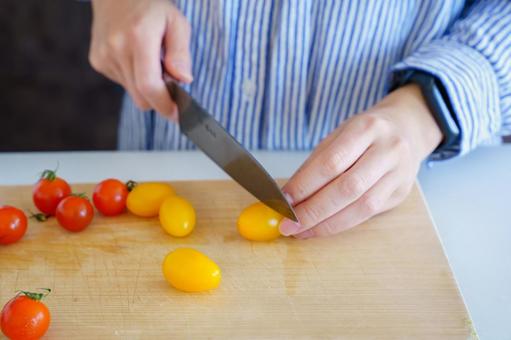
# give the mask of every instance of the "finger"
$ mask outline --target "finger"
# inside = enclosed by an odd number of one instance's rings
[[[104,47],[102,48],[97,46],[97,44],[92,44],[90,49],[89,56],[89,62],[92,68],[114,82],[118,83],[122,85],[123,83],[123,79],[119,64],[114,59],[109,56],[111,56]]]
[[[165,51],[164,62],[167,72],[175,79],[182,82],[189,83],[193,81],[191,62],[190,48],[191,28],[189,23],[183,15],[176,11],[174,15],[168,17],[167,24],[167,28],[164,37],[164,47]]]
[[[336,137],[340,135],[351,122],[351,120],[357,117],[353,117],[343,123],[325,138],[314,148],[314,152],[310,155],[297,171],[300,171],[303,167],[308,165],[312,161],[322,154],[323,149],[324,150],[334,142]]]
[[[113,76],[115,79],[114,81],[121,85],[124,84],[125,80],[119,66],[117,63],[114,65],[112,65],[111,74],[112,72]]]
[[[371,146],[350,169],[324,187],[306,200],[295,206],[295,211],[301,225],[296,225],[290,224],[285,221],[281,223],[280,228],[282,234],[286,236],[302,232],[317,225],[335,214],[357,200],[375,185],[385,174],[394,169],[398,161],[399,155],[390,148],[388,144],[379,143]]]
[[[294,205],[299,203],[317,191],[352,166],[356,161],[374,141],[376,134],[376,119],[371,118],[367,119],[353,119],[338,136],[335,137],[333,141],[316,155],[316,150],[312,156],[312,160],[306,165],[297,171],[283,188],[283,190],[290,198]]]
[[[148,104],[138,92],[135,87],[133,81],[133,74],[131,56],[130,56],[125,37],[118,34],[110,37],[100,45],[92,43],[89,58],[92,67],[112,80],[122,85],[130,94],[134,102],[140,109],[145,110],[150,108]]]
[[[116,78],[119,79],[117,82],[122,86],[129,95],[135,105],[139,110],[144,111],[149,110],[150,108],[149,104],[144,101],[143,99],[133,87],[131,82],[125,78],[123,73],[121,70],[120,65],[119,68],[116,72],[117,73]]]
[[[142,110],[148,110],[152,107],[149,103],[139,91],[135,83],[133,59],[131,55],[125,55],[120,64],[122,73],[124,78],[124,87],[130,94],[137,107]]]
[[[138,107],[143,110],[149,109],[148,105],[137,92],[133,88],[130,82],[124,75],[123,69],[119,63],[114,60],[105,60],[100,67],[93,66],[96,70],[112,81],[119,84],[125,88],[125,89],[130,95],[137,106]]]
[[[162,77],[162,72],[160,59],[161,41],[156,35],[152,36],[148,34],[145,41],[136,45],[134,51],[133,65],[136,88],[150,106],[163,115],[169,117],[175,116],[175,105],[169,95]]]
[[[336,129],[332,132],[326,137],[314,148],[314,152],[312,153],[311,154],[297,170],[296,172],[302,171],[303,168],[307,166],[322,153],[322,151],[330,145],[341,132],[343,127],[346,125],[346,122],[340,125],[340,127]]]
[[[412,189],[415,182],[414,178],[409,180],[411,181],[405,183],[396,189],[392,194],[389,199],[386,203],[383,210],[386,211],[391,209],[395,207],[401,203],[410,193]],[[402,175],[398,174],[397,175],[397,176],[402,177]]]
[[[341,211],[322,222],[318,225],[299,234],[295,235],[296,238],[303,239],[319,236],[328,236],[336,234],[354,227],[362,223],[377,214],[381,213],[387,209],[387,202],[397,186],[399,179],[395,172],[389,172],[378,183],[356,201]]]
[[[97,70],[99,72],[112,81],[121,85],[125,84],[124,83],[124,79],[122,75],[122,73],[117,65],[114,65],[114,63],[109,63],[108,65],[103,67],[101,71]]]

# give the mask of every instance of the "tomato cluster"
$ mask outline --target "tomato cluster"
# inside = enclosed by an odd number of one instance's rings
[[[176,195],[170,185],[162,183],[146,183],[138,184],[132,181],[124,183],[116,179],[106,179],[96,185],[92,197],[92,201],[96,209],[104,216],[116,216],[123,213],[127,209],[136,216],[145,217],[152,217],[159,216],[162,228],[169,234],[176,237],[182,237],[191,233],[195,225],[195,211],[192,205],[185,199]],[[34,204],[40,213],[31,215],[39,221],[44,221],[53,216],[58,220],[59,225],[71,232],[79,232],[88,227],[93,220],[94,212],[93,206],[87,197],[83,194],[73,194],[70,186],[67,181],[57,176],[56,171],[45,170],[38,181],[34,186],[32,196]],[[11,244],[22,238],[27,229],[27,217],[22,211],[12,206],[0,207],[0,244]]]
[[[91,203],[84,194],[73,194],[70,186],[67,181],[57,176],[56,171],[46,170],[42,174],[40,179],[34,186],[32,195],[34,204],[41,213],[32,215],[41,222],[54,215],[59,223],[65,229],[75,232],[83,230],[91,223],[94,213]]]
[[[92,197],[93,205],[103,216],[116,216],[122,214],[126,209],[138,217],[158,217],[162,230],[175,237],[185,237],[193,231],[196,223],[196,215],[194,207],[185,198],[178,196],[170,185],[163,183],[144,183],[138,184],[132,181],[124,183],[116,179],[106,179],[96,185]],[[45,170],[33,189],[33,201],[40,213],[31,215],[39,221],[44,221],[53,215],[62,227],[72,232],[78,232],[87,228],[93,220],[94,208],[88,198],[83,194],[73,194],[70,185],[63,179],[57,176],[55,171]],[[207,256],[191,248],[179,248],[167,254],[162,264],[163,275],[172,286],[179,290],[187,292],[195,292],[214,289],[221,283],[221,271],[217,264]],[[45,334],[50,322],[50,315],[46,306],[39,300],[47,294],[25,292],[21,292],[5,305],[1,314],[1,329],[6,336],[15,339],[27,339],[38,338]],[[258,201],[244,209],[238,219],[237,225],[239,234],[250,241],[269,241],[280,237],[278,226],[283,217]],[[22,210],[10,206],[2,206],[0,210],[0,245],[14,243],[23,237],[27,229],[27,218]]]

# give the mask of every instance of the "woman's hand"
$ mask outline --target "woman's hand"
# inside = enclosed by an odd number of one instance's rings
[[[164,64],[168,73],[177,80],[188,83],[192,81],[191,60],[189,49],[191,29],[187,19],[167,0],[93,0],[93,15],[92,38],[89,56],[90,63],[98,71],[114,81],[120,84],[129,92],[137,106],[141,109],[146,110],[151,108],[177,121],[177,110],[175,105],[169,97],[162,79],[161,59],[162,47],[164,51]]]
[[[300,225],[285,218],[280,226],[281,234],[302,238],[332,235],[356,226],[373,216],[394,207],[403,201],[408,194],[415,180],[421,161],[437,147],[442,139],[442,134],[431,114],[417,85],[408,85],[393,92],[365,113],[355,116],[344,123],[318,145],[311,155],[284,187],[283,191],[287,194],[295,208]]]

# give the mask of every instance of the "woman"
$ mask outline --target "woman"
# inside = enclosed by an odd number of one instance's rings
[[[352,227],[381,212],[396,206],[406,197],[416,177],[420,163],[426,158],[440,160],[466,153],[480,144],[493,141],[509,131],[511,124],[511,2],[504,0],[471,1],[417,0],[364,0],[360,1],[270,0],[253,1],[235,0],[123,0],[93,0],[94,18],[90,60],[95,69],[122,85],[130,95],[125,98],[120,126],[119,148],[124,149],[182,149],[192,147],[178,132],[176,107],[169,98],[162,80],[160,58],[163,50],[165,71],[186,85],[187,90],[246,147],[253,149],[286,150],[313,150],[309,158],[283,188],[296,210],[300,224],[285,219],[279,227],[283,234],[304,238],[334,234]]]

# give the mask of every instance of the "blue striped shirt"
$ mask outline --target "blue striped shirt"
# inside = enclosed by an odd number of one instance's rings
[[[511,132],[511,0],[468,1],[460,0],[362,0],[358,1],[310,0],[174,0],[175,4],[190,21],[192,28],[191,48],[194,82],[185,88],[248,149],[291,150],[309,150],[346,119],[372,106],[387,94],[393,83],[393,74],[403,70],[421,70],[436,76],[444,86],[461,130],[461,143],[452,147],[451,154],[463,154],[480,144]],[[127,95],[124,100],[119,131],[119,148],[132,150],[192,148],[192,144],[180,134],[178,126],[151,111],[140,113]]]

